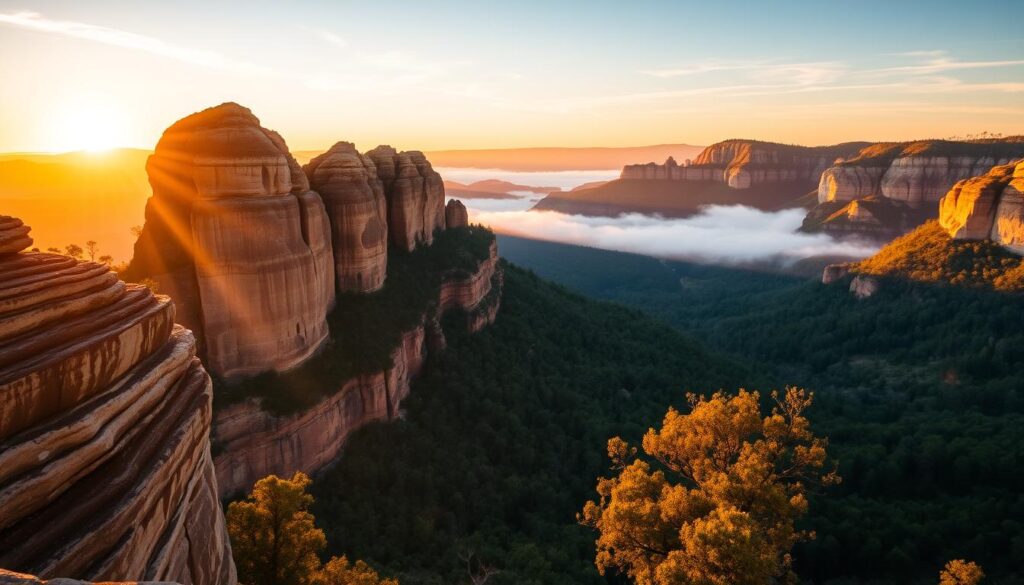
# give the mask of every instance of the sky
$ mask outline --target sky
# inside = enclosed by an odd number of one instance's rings
[[[1019,25],[1020,1],[991,1],[727,2],[515,2],[223,1],[130,2],[107,0],[0,0],[0,152],[46,152],[126,146],[152,148],[163,129],[186,114],[229,100],[249,106],[265,125],[282,133],[293,150],[323,149],[343,138],[367,149],[382,143],[421,150],[545,146],[633,146],[666,143],[708,144],[728,138],[751,138],[804,144],[953,137],[981,133],[1024,134],[1024,30]]]

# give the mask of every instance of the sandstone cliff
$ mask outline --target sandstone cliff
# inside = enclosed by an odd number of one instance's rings
[[[990,240],[1017,254],[1024,254],[1024,160],[1015,163],[992,167],[987,173],[958,182],[942,199],[939,206],[939,223],[953,238],[961,240]]]
[[[449,229],[467,226],[469,223],[467,210],[464,204],[460,201],[456,199],[451,199],[447,204],[445,210],[446,228]]]
[[[993,165],[1004,164],[1015,158],[1024,156],[1024,137],[1001,139],[957,142],[936,140],[901,143],[879,143],[863,149],[857,156],[839,163],[821,174],[818,189],[818,202],[848,201],[874,195],[912,204],[926,204],[938,201],[957,181],[983,173]]]
[[[629,165],[624,168],[620,178],[627,179],[657,179],[722,182],[735,189],[748,189],[758,184],[786,182],[816,184],[821,173],[839,158],[855,155],[867,143],[846,143],[832,146],[816,147],[807,147],[749,140],[727,140],[707,147],[693,160],[682,166],[670,157],[664,165]],[[795,197],[803,193],[793,193]]]
[[[432,243],[434,232],[445,227],[445,199],[443,181],[420,151],[398,152],[390,146],[379,146],[365,154],[374,162],[387,199],[388,231],[391,245],[399,250],[412,251],[418,245]]]
[[[334,303],[334,263],[329,237],[331,232],[325,207],[278,135],[263,128],[248,109],[229,102],[186,117],[166,130],[146,166],[154,194],[146,205],[146,222],[128,273],[134,279],[151,278],[180,305],[179,322],[195,330],[206,365],[218,375],[231,377],[290,368],[309,357],[328,337],[325,315]]]
[[[468,330],[474,332],[494,321],[499,306],[502,277],[499,267],[496,244],[492,244],[489,257],[469,274],[455,273],[443,277],[433,308],[423,315],[418,324],[402,334],[400,343],[391,351],[390,368],[349,378],[334,392],[311,408],[291,415],[274,414],[262,408],[258,399],[251,399],[217,410],[213,426],[213,438],[219,448],[215,463],[221,495],[228,495],[249,489],[256,480],[269,474],[289,475],[296,471],[311,473],[326,465],[338,455],[347,436],[357,429],[373,421],[389,420],[398,416],[401,402],[409,394],[411,381],[420,371],[429,352],[444,349],[444,335],[438,323],[443,313],[459,309],[466,313]]]
[[[387,207],[382,183],[373,162],[368,156],[359,154],[352,143],[339,142],[326,152],[312,159],[304,168],[312,186],[322,197],[330,220],[337,286],[340,291],[371,292],[380,289],[386,279],[388,232]]]
[[[64,578],[59,578],[51,580],[44,580],[32,575],[0,569],[0,585],[103,585],[105,584],[94,584],[90,582]],[[123,585],[177,585],[170,582],[144,581],[142,582],[123,583]],[[115,585],[112,581],[104,585]]]
[[[60,576],[92,580],[167,580],[198,585],[233,584],[236,578],[219,501],[209,441],[212,413],[210,379],[197,357],[193,333],[174,324],[174,304],[142,286],[123,283],[106,266],[54,254],[18,253],[8,246],[0,256],[0,566],[49,578]],[[11,225],[23,242],[28,232],[12,219],[0,217],[0,242],[10,242]]]

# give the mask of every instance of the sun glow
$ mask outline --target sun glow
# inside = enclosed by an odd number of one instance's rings
[[[50,131],[49,150],[56,152],[78,151],[101,152],[127,144],[128,127],[124,118],[111,101],[103,96],[87,95],[70,99],[58,106],[50,118]]]

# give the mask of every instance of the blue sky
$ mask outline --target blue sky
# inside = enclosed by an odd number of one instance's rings
[[[341,138],[369,147],[380,142],[423,149],[563,145],[634,145],[673,142],[705,144],[734,136],[814,144],[856,139],[887,140],[952,136],[979,132],[1024,133],[1024,33],[1019,25],[1020,2],[533,2],[200,2],[191,0],[169,3],[0,0],[0,67],[6,88],[0,95],[0,150],[61,150],[103,140],[105,145],[152,146],[163,127],[192,111],[227,100],[242,102],[288,139],[293,148],[322,148]]]

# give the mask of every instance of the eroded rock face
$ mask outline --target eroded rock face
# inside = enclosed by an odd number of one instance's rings
[[[821,147],[805,147],[749,140],[727,140],[707,147],[688,165],[680,166],[670,157],[663,166],[652,163],[626,166],[619,177],[623,179],[656,179],[722,182],[735,189],[748,189],[757,185],[773,183],[790,183],[807,184],[807,189],[817,184],[820,174],[839,158],[855,155],[867,143],[850,143]]]
[[[879,143],[863,149],[857,156],[825,170],[821,175],[818,188],[818,202],[847,201],[875,195],[916,205],[925,205],[940,200],[956,182],[985,172],[994,165],[1005,164],[1017,157],[1024,156],[1024,141],[1019,136],[1005,139],[970,141],[924,141],[900,143]]]
[[[445,210],[445,216],[446,228],[449,229],[467,226],[469,223],[467,210],[464,204],[460,201],[456,199],[452,199],[447,204]]]
[[[382,183],[372,160],[367,155],[361,155],[351,143],[339,142],[326,152],[312,159],[304,169],[312,186],[322,197],[330,220],[337,285],[340,291],[369,292],[381,289],[386,278],[388,234],[387,207]]]
[[[1017,253],[1024,253],[1024,160],[1015,163],[992,167],[987,173],[959,182],[941,199],[939,223],[954,239],[969,240],[990,239]]]
[[[60,576],[88,580],[162,580],[196,584],[233,584],[236,580],[211,457],[209,435],[212,416],[212,383],[197,356],[193,333],[174,324],[174,306],[167,297],[154,295],[147,287],[123,283],[105,266],[53,254],[7,252],[0,255],[0,566],[49,578]]]
[[[388,231],[391,245],[400,250],[411,251],[419,244],[432,244],[434,231],[445,228],[445,199],[443,181],[420,151],[398,152],[390,146],[379,146],[365,154],[373,161],[382,184],[387,203]]]
[[[409,394],[411,380],[419,373],[429,352],[443,349],[445,342],[438,320],[442,313],[456,309],[466,311],[468,328],[472,333],[493,322],[498,311],[502,279],[495,243],[489,257],[470,275],[452,275],[443,281],[437,304],[437,314],[425,315],[418,326],[404,333],[402,341],[391,354],[392,368],[359,376],[345,382],[339,390],[312,409],[291,416],[280,416],[264,411],[254,399],[233,405],[217,412],[213,427],[214,440],[223,447],[215,460],[218,484],[224,496],[248,490],[259,479],[269,474],[289,475],[297,471],[313,473],[337,457],[347,436],[357,429],[373,421],[388,420],[398,416],[401,403]]]
[[[132,278],[151,278],[180,305],[179,321],[195,331],[207,366],[218,375],[230,377],[291,368],[310,356],[329,336],[325,318],[334,301],[334,264],[326,209],[278,134],[261,127],[257,118],[247,109],[231,102],[185,117],[166,130],[146,166],[154,193],[146,205],[146,221],[129,272]]]

